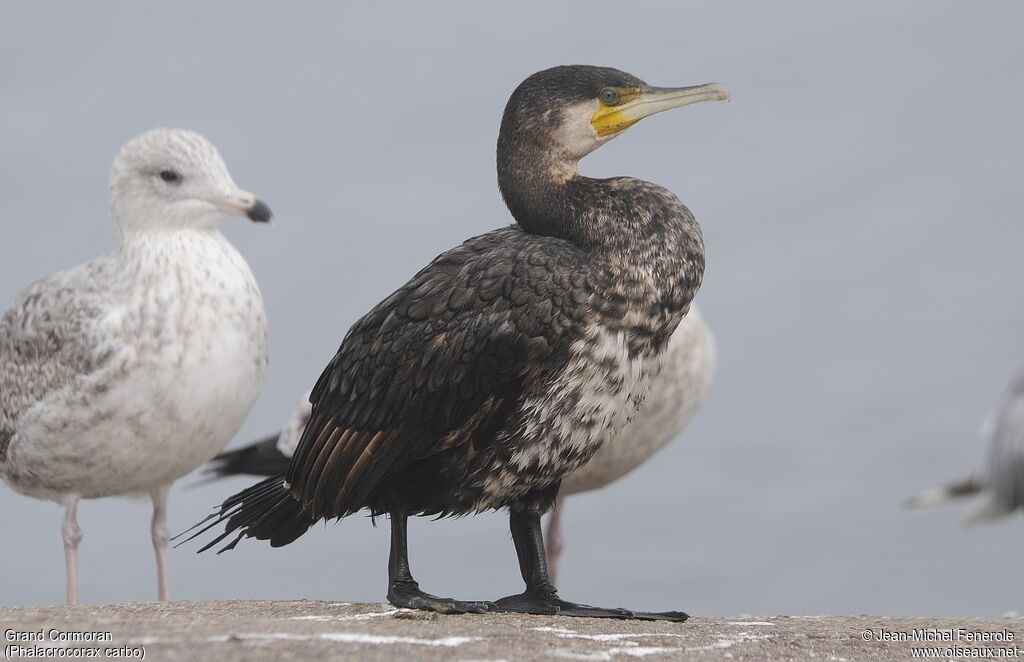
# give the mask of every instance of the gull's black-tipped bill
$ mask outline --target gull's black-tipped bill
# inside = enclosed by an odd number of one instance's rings
[[[268,223],[273,220],[273,214],[269,206],[261,200],[257,199],[248,209],[246,212],[246,216],[253,222]]]

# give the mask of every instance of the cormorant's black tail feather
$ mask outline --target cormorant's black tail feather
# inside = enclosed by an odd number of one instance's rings
[[[218,554],[234,548],[242,538],[251,537],[261,540],[269,540],[274,548],[289,544],[306,532],[315,521],[302,509],[301,503],[294,498],[286,485],[284,474],[268,478],[230,497],[212,514],[175,538],[176,539],[198,528],[203,527],[177,545],[183,544],[201,535],[225,521],[225,531],[196,552],[201,553],[215,546],[233,534],[235,538],[217,552]]]
[[[282,453],[277,447],[278,435],[271,435],[245,447],[225,452],[210,461],[204,470],[204,474],[211,474],[211,478],[221,478],[234,475],[276,476],[287,472],[290,462],[290,458]]]

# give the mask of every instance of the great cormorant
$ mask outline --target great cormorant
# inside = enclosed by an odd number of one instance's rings
[[[617,435],[606,442],[590,460],[564,477],[545,532],[548,568],[552,583],[556,582],[564,538],[561,528],[565,497],[572,494],[599,489],[622,477],[646,461],[677,436],[696,414],[703,402],[711,385],[716,360],[713,334],[694,302],[673,334],[662,360],[661,370],[652,382],[649,392],[635,418]],[[276,476],[286,473],[312,411],[308,391],[279,432],[241,448],[225,452],[211,462],[206,471],[213,479],[236,475]]]
[[[293,542],[318,520],[344,517],[365,508],[373,515],[389,514],[391,523],[388,599],[397,606],[446,612],[503,611],[576,616],[684,620],[684,612],[653,613],[591,607],[561,600],[548,577],[540,518],[553,504],[563,477],[586,462],[634,416],[660,366],[660,360],[702,281],[705,254],[700,228],[689,210],[666,188],[631,178],[592,179],[578,174],[576,162],[641,119],[658,112],[703,101],[729,98],[720,84],[658,89],[623,71],[589,66],[560,66],[530,76],[512,93],[504,112],[497,145],[498,186],[517,224],[476,236],[442,254],[353,325],[311,392],[312,414],[286,475],[270,478],[226,500],[206,528],[226,520],[225,531],[203,550],[234,534],[230,549],[244,536],[267,540],[275,547]],[[435,597],[420,590],[409,569],[405,525],[409,515],[450,516],[506,508],[526,590],[493,602],[471,602]]]
[[[272,219],[267,205],[235,185],[219,153],[203,136],[184,130],[154,129],[134,138],[119,151],[110,174],[110,208],[121,242],[116,252],[41,280],[26,289],[0,320],[0,477],[16,491],[29,496],[55,501],[66,508],[61,532],[65,548],[68,604],[77,604],[77,548],[83,536],[76,517],[78,500],[138,493],[150,494],[153,504],[151,532],[157,562],[159,599],[168,600],[166,503],[171,484],[218,454],[237,432],[261,389],[267,361],[266,324],[262,297],[249,266],[214,225],[222,213],[243,216],[262,223]]]

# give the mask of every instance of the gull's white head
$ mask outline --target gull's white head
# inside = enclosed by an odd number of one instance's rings
[[[217,149],[203,136],[187,130],[158,128],[139,135],[123,146],[115,159],[110,173],[109,200],[114,223],[123,231],[136,231],[159,228],[211,227],[221,214],[244,216],[256,222],[269,222],[272,218],[270,208],[254,195],[237,187]]]

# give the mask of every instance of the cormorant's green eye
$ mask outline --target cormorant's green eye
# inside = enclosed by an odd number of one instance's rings
[[[618,92],[612,88],[603,88],[599,94],[599,96],[602,102],[607,105],[615,105],[619,98]]]

